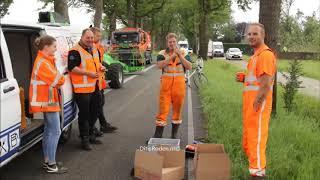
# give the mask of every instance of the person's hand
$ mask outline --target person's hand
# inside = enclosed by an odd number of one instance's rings
[[[236,80],[238,82],[244,82],[245,77],[245,73],[243,72],[240,72],[236,73],[235,81]]]
[[[106,70],[106,68],[102,65],[101,64],[100,71],[105,72]]]
[[[174,52],[169,58],[174,60],[177,56]]]
[[[236,75],[235,79],[237,83],[238,82],[242,82],[239,76]]]
[[[98,73],[96,72],[88,72],[87,75],[88,76],[92,78],[98,78]]]
[[[253,106],[255,112],[258,112],[261,106],[262,102],[261,98],[256,97],[254,101]]]
[[[174,53],[180,58],[182,56],[180,51],[177,47],[174,49]]]

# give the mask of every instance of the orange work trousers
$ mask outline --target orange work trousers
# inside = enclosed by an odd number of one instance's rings
[[[258,111],[254,111],[253,105],[255,98],[257,94],[257,91],[248,91],[243,93],[243,148],[248,158],[249,162],[249,171],[252,176],[264,176],[266,167],[266,148],[268,136],[268,130],[271,110],[272,104],[272,91],[269,92],[265,100],[262,104]]]
[[[157,116],[156,117],[156,126],[166,126],[167,124],[167,117],[169,113],[171,104],[172,104],[172,123],[175,124],[181,124],[182,122],[181,116],[185,96],[185,80],[184,76],[170,77],[166,76],[162,76],[161,80],[161,84],[159,100],[159,112]]]

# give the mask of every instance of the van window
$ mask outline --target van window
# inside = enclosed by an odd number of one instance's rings
[[[6,79],[6,75],[5,71],[3,58],[1,48],[0,50],[0,82],[2,82]]]

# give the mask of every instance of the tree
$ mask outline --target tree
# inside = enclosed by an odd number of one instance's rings
[[[103,7],[103,0],[95,0],[95,7],[94,22],[94,27],[96,27],[100,28],[101,23],[102,19]]]
[[[259,22],[265,26],[265,32],[266,34],[265,39],[265,43],[272,49],[277,53],[279,52],[279,26],[280,20],[281,4],[281,0],[272,0],[274,1],[266,0],[260,0],[259,18]],[[273,89],[273,95],[272,112],[275,116],[276,112],[277,94],[277,74],[276,72],[275,77]]]
[[[0,3],[0,18],[1,18],[5,15],[7,14],[9,6],[13,3],[13,0],[2,0]]]
[[[38,0],[44,2],[44,7],[48,5],[49,3],[53,3],[54,5],[54,12],[60,15],[66,22],[70,24],[70,21],[68,11],[68,0]]]
[[[198,0],[199,16],[199,44],[200,48],[199,50],[199,54],[203,59],[207,59],[208,43],[209,39],[208,32],[208,18],[210,14],[219,12],[224,9],[226,8],[230,8],[230,3],[232,2],[225,0]]]

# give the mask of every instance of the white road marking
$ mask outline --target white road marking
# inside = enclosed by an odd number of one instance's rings
[[[194,130],[193,119],[193,115],[192,98],[191,89],[188,85],[187,88],[187,93],[188,97],[187,101],[188,105],[188,127],[187,125],[188,133],[188,144],[193,144],[194,138]],[[187,160],[188,168],[188,179],[190,180],[194,180],[194,173],[193,175],[194,165],[193,160],[189,159]]]

